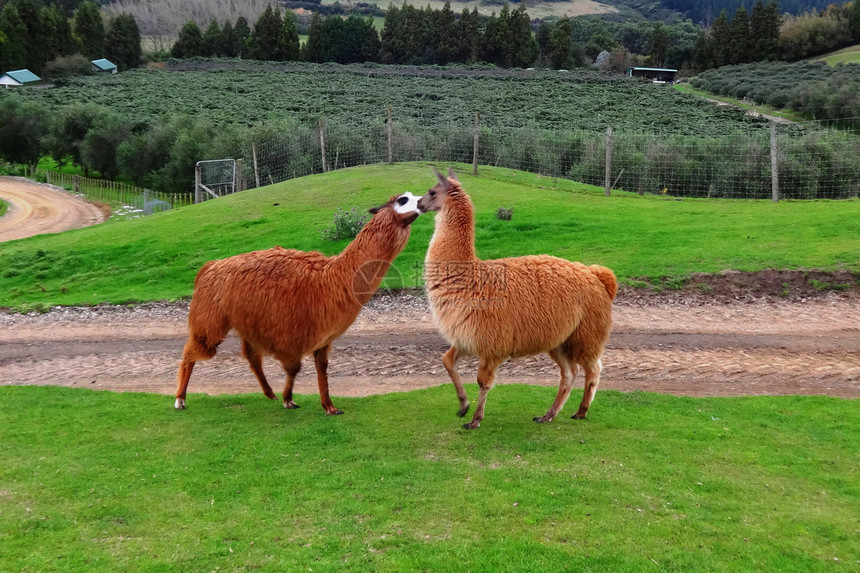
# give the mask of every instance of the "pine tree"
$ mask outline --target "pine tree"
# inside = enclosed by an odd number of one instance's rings
[[[742,4],[736,11],[729,28],[729,39],[727,47],[728,59],[728,63],[733,64],[738,64],[747,62],[751,60],[750,51],[750,30],[748,14],[746,9]]]
[[[234,58],[238,56],[239,50],[236,37],[233,26],[228,19],[221,28],[221,42],[220,53],[225,57],[230,58]]]
[[[560,19],[555,25],[550,33],[547,54],[550,66],[555,69],[571,69],[574,65],[572,54],[572,29],[570,19],[565,16]]]
[[[853,34],[853,40],[860,42],[860,0],[853,0],[850,12],[848,14],[849,26]]]
[[[92,2],[85,0],[78,7],[75,13],[73,28],[73,32],[80,42],[82,54],[92,60],[104,57],[104,51],[105,31],[100,12],[99,6]]]
[[[65,14],[55,3],[48,7],[42,7],[40,15],[40,19],[42,27],[45,33],[47,44],[46,57],[46,61],[50,61],[58,57],[71,55],[79,51],[79,46],[72,34],[71,26]]]
[[[6,4],[0,12],[0,32],[5,38],[4,47],[0,61],[3,70],[14,70],[26,67],[27,63],[27,29],[14,4]]]
[[[43,6],[32,0],[17,0],[16,5],[21,19],[27,30],[26,40],[24,46],[27,53],[26,68],[37,74],[41,74],[42,68],[49,59],[50,41],[46,27],[42,24],[41,15]]]
[[[325,50],[324,41],[323,17],[318,12],[314,12],[308,28],[308,38],[304,46],[303,59],[310,62],[323,62],[325,57],[324,50]]]
[[[465,8],[457,25],[456,33],[458,50],[456,61],[463,63],[472,63],[478,60],[482,36],[481,19],[475,6],[471,12]]]
[[[130,14],[122,14],[111,20],[110,27],[105,40],[105,54],[107,58],[117,65],[120,70],[126,70],[135,68],[139,65],[142,54],[140,33],[135,18]]]
[[[244,16],[239,16],[233,28],[233,33],[236,50],[236,57],[242,58],[247,57],[249,48],[248,45],[251,33],[248,21]]]
[[[548,55],[552,29],[546,20],[541,20],[540,24],[536,33],[536,39],[539,49],[539,62],[541,66],[545,66],[549,65],[549,59]]]
[[[752,10],[750,21],[750,39],[751,43],[750,56],[750,61],[775,60],[778,55],[778,45],[780,29],[780,18],[778,5],[776,1],[772,0],[765,6],[762,0],[758,0]]]
[[[720,67],[729,63],[729,55],[730,29],[725,11],[722,11],[712,25],[708,39],[711,56],[711,62],[714,67]]]
[[[450,0],[446,0],[442,9],[434,12],[434,34],[436,63],[442,65],[457,61],[459,49],[457,34],[457,27],[455,15],[451,8]]]
[[[400,9],[391,3],[385,13],[383,27],[380,33],[381,46],[380,51],[381,62],[389,64],[399,63],[402,54],[401,39],[401,14]]]
[[[278,61],[284,61],[286,57],[285,49],[286,43],[283,39],[283,21],[279,8],[273,8],[270,3],[266,8],[255,24],[254,29],[249,39],[249,54],[252,59]]]
[[[201,31],[198,25],[194,21],[189,21],[184,25],[179,34],[177,40],[172,48],[171,53],[172,57],[181,59],[186,58],[198,57],[203,55],[203,40]]]
[[[508,15],[508,38],[506,42],[506,55],[505,62],[508,67],[520,67],[524,68],[532,66],[536,61],[539,51],[538,46],[531,29],[531,21],[526,11],[525,3],[521,2],[516,10],[510,11]]]
[[[211,57],[219,57],[224,55],[223,51],[223,38],[221,29],[216,20],[212,19],[208,27],[202,37],[202,50],[205,55]]]
[[[662,68],[666,66],[669,40],[669,36],[665,26],[660,21],[654,25],[651,36],[650,41],[649,55],[654,66]]]
[[[292,10],[286,10],[283,21],[283,27],[282,34],[280,39],[281,45],[280,53],[284,61],[295,61],[300,59],[300,46],[297,28],[295,24],[294,16]]]

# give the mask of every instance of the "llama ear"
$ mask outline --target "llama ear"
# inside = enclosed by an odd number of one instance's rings
[[[445,175],[444,175],[440,172],[434,167],[432,169],[434,173],[437,177],[440,182],[442,183],[446,183],[447,179]]]
[[[448,178],[449,178],[455,181],[459,182],[452,168],[449,168],[448,171]]]
[[[375,215],[381,208],[383,206],[378,206],[380,207],[374,207],[370,209],[369,210],[368,212]]]

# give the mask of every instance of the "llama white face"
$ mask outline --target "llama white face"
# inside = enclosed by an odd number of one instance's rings
[[[419,216],[422,212],[418,207],[418,201],[422,198],[414,196],[411,192],[407,192],[398,197],[395,201],[394,206],[394,211],[400,214],[415,213]]]

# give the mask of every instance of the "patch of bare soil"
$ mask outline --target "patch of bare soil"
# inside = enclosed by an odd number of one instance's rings
[[[5,216],[0,217],[0,242],[48,233],[56,233],[100,223],[110,217],[110,206],[94,204],[51,186],[40,184],[21,178],[0,176],[0,197],[10,204]]]
[[[614,306],[614,330],[605,354],[601,389],[640,390],[692,396],[784,395],[792,394],[860,397],[860,290],[855,279],[851,288],[826,292],[809,284],[813,274],[838,285],[843,275],[770,272],[753,274],[733,273],[695,277],[680,290],[623,289]],[[0,314],[0,384],[73,386],[119,391],[174,393],[176,370],[186,335],[187,303],[159,303],[130,307],[57,308],[45,314]],[[425,298],[414,293],[378,294],[362,312],[350,330],[334,344],[329,371],[333,396],[359,396],[451,384],[440,360],[448,344],[435,332]],[[229,337],[212,360],[198,363],[191,378],[189,402],[193,407],[193,393],[256,393],[260,389],[241,354],[238,339]],[[558,369],[546,355],[506,362],[499,371],[499,383],[524,383],[557,386]],[[295,389],[304,395],[317,393],[312,360],[306,360]],[[263,365],[276,391],[284,376],[278,363],[267,358]],[[474,380],[476,360],[466,358],[460,363],[464,381]],[[303,406],[315,405],[315,399],[303,398]],[[452,409],[456,401],[452,388]]]

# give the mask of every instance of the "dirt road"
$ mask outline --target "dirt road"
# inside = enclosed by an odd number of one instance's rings
[[[56,233],[104,222],[105,216],[99,207],[85,200],[64,192],[17,177],[0,177],[0,198],[8,203],[9,207],[4,216],[0,218],[0,242],[48,233]]]
[[[829,294],[814,299],[706,304],[626,299],[622,291],[614,310],[614,331],[603,360],[605,368],[600,389],[641,390],[693,396],[779,395],[792,394],[860,397],[860,297]],[[122,391],[174,393],[176,369],[186,334],[187,304],[155,304],[138,307],[63,308],[41,315],[0,314],[0,384],[58,385]],[[447,346],[434,330],[424,297],[404,295],[376,296],[345,335],[335,343],[330,362],[331,389],[334,396],[360,396],[450,383],[439,359]],[[259,388],[240,353],[238,340],[230,336],[214,359],[197,364],[189,388],[189,392],[224,393],[259,392]],[[557,386],[557,369],[547,356],[508,362],[500,368],[499,383],[519,382]],[[295,389],[304,395],[317,393],[312,361],[306,360]],[[279,364],[266,358],[264,367],[276,392],[284,381]],[[468,358],[460,364],[465,381],[474,381],[477,361]],[[317,404],[316,399],[302,398],[303,405]]]

